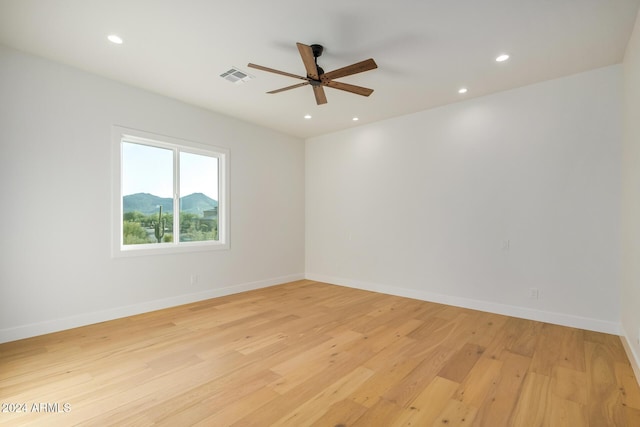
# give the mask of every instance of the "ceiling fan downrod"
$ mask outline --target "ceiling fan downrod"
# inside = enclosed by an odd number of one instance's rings
[[[322,45],[316,44],[311,44],[310,46],[313,53],[315,64],[316,66],[319,79],[318,82],[320,81],[320,76],[324,75],[324,70],[318,65],[317,60],[322,54],[324,49]],[[314,86],[313,82],[309,82]]]

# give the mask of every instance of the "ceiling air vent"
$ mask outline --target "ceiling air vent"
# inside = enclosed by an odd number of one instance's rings
[[[242,71],[236,67],[234,67],[219,76],[233,83],[237,83],[246,82],[254,77],[247,73]]]

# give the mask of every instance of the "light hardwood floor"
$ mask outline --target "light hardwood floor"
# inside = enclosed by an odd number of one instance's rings
[[[640,391],[619,338],[615,336],[308,281],[300,281],[0,345],[0,402],[19,405],[29,413],[0,413],[0,425],[69,426],[73,425],[258,426],[527,426],[640,426]]]

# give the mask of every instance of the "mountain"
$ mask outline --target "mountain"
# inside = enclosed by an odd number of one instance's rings
[[[123,211],[124,213],[136,211],[146,215],[157,214],[158,212],[158,206],[162,206],[163,212],[172,212],[173,206],[173,198],[163,198],[147,193],[136,193],[138,194],[127,195],[123,197]]]
[[[185,211],[191,213],[198,214],[202,214],[204,210],[212,209],[218,206],[218,202],[202,193],[194,193],[187,196],[181,198],[181,211]]]
[[[163,198],[147,193],[138,193],[130,195],[123,196],[123,213],[137,211],[145,215],[158,214],[158,206],[162,206],[163,212],[170,213],[173,209],[173,198]],[[214,208],[218,206],[218,202],[202,193],[194,193],[180,198],[182,211],[201,215],[203,211]]]

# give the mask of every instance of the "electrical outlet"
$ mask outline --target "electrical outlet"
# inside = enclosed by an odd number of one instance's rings
[[[530,288],[529,290],[528,297],[531,299],[538,299],[539,297],[539,292],[538,288]]]
[[[198,282],[198,275],[194,274],[191,274],[190,281],[191,285],[196,285]]]

